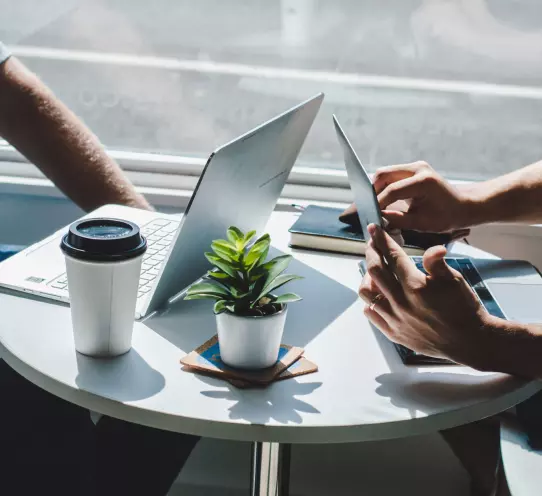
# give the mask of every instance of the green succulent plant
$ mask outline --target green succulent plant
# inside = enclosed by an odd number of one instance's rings
[[[301,300],[299,296],[293,293],[287,293],[277,296],[273,292],[291,281],[302,278],[295,275],[283,274],[292,259],[291,255],[282,255],[267,261],[271,238],[267,233],[251,243],[257,232],[252,230],[246,234],[236,227],[232,226],[227,231],[227,239],[219,239],[212,242],[211,246],[212,252],[205,253],[205,257],[215,267],[205,275],[205,281],[193,284],[188,290],[185,299],[189,300],[204,299],[216,300],[213,311],[217,314],[227,311],[236,315],[249,316],[261,316],[274,314],[282,310],[284,304]]]

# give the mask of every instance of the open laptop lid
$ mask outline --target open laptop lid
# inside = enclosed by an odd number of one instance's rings
[[[370,236],[367,230],[368,225],[373,223],[382,227],[382,217],[376,193],[369,177],[357,155],[340,125],[335,115],[333,115],[333,120],[338,139],[343,152],[345,165],[351,189],[354,197],[354,201],[362,228],[365,241],[369,240]]]
[[[163,265],[156,287],[143,311],[143,316],[164,306],[168,301],[206,273],[211,266],[204,256],[214,239],[224,238],[228,227],[234,225],[246,232],[253,229],[260,233],[265,227],[325,96],[320,93],[221,147],[211,154],[194,192],[167,259]]]

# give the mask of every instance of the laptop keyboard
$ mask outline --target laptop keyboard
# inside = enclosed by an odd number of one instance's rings
[[[167,255],[175,234],[181,223],[167,219],[156,219],[141,227],[141,234],[147,238],[147,250],[143,258],[138,291],[138,298],[142,297],[148,293],[153,287],[156,277],[160,274],[160,269]],[[64,273],[49,283],[50,286],[59,290],[68,291],[67,282],[67,275]]]
[[[139,285],[138,292],[138,298],[142,297],[152,289],[161,267],[167,255],[175,233],[179,227],[179,222],[162,219],[156,219],[142,227],[141,232],[146,237],[148,247],[143,259]]]

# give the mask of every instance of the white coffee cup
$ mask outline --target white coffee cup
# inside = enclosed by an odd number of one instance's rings
[[[77,221],[70,226],[68,234],[62,238],[61,248],[65,255],[75,347],[78,352],[95,357],[114,357],[128,352],[131,348],[136,303],[142,259],[147,247],[146,240],[141,234],[138,226],[128,221],[102,218]]]

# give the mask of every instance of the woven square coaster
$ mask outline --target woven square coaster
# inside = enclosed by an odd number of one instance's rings
[[[269,368],[260,370],[246,370],[229,367],[220,360],[220,354],[218,340],[216,335],[210,339],[199,347],[181,359],[181,363],[191,369],[216,376],[220,376],[229,381],[236,380],[256,385],[265,386],[273,381],[293,364],[300,359],[304,351],[303,348],[282,344],[279,351],[279,355],[277,363],[273,366]]]
[[[310,374],[318,371],[318,366],[314,363],[302,356],[300,359],[295,362],[287,369],[277,376],[272,382],[276,382],[295,377]],[[199,370],[185,365],[182,370],[211,377],[217,377],[225,380],[234,386],[241,389],[258,388],[266,388],[270,383],[264,384],[251,383],[240,379],[227,378],[222,372],[217,373],[208,371]]]
[[[299,376],[310,374],[318,371],[318,366],[314,363],[302,356],[301,358],[292,364],[289,368],[285,370],[275,378],[273,382],[281,381],[287,379]],[[229,383],[238,388],[242,389],[246,389],[258,387],[266,387],[237,379],[227,379]]]

